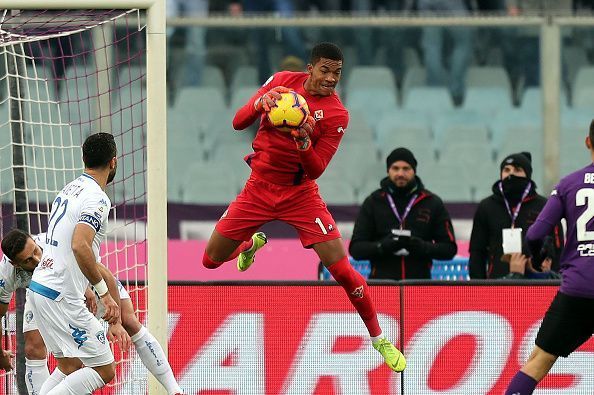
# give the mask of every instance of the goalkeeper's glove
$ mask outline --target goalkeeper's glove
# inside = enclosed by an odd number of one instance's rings
[[[310,136],[313,132],[315,125],[316,121],[312,116],[308,116],[303,124],[298,128],[291,131],[291,135],[296,143],[298,150],[307,150],[311,144]]]
[[[276,106],[276,100],[281,99],[281,93],[286,93],[292,90],[283,86],[278,86],[271,89],[266,93],[256,100],[254,103],[255,110],[259,112],[270,112],[271,108]]]

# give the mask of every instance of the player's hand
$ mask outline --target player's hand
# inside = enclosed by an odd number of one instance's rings
[[[311,140],[310,137],[314,130],[316,122],[314,118],[310,114],[306,119],[303,125],[296,129],[291,131],[291,135],[296,143],[298,150],[307,150],[311,144]]]
[[[105,308],[105,313],[102,318],[110,324],[115,324],[118,320],[120,316],[120,308],[114,300],[109,293],[101,296],[101,301]]]
[[[14,356],[12,352],[7,350],[1,350],[0,361],[0,370],[9,371],[13,369],[12,365],[11,360]]]
[[[131,338],[127,332],[118,320],[115,324],[109,326],[108,333],[108,340],[113,343],[118,343],[121,350],[124,351],[128,351],[132,344]]]
[[[286,93],[292,90],[283,86],[278,86],[271,89],[254,102],[254,106],[257,112],[270,112],[271,108],[276,106],[276,100],[281,99],[281,93]]]
[[[92,291],[90,287],[87,287],[84,294],[85,298],[85,303],[89,311],[94,315],[96,315],[97,311],[97,301],[95,293]]]

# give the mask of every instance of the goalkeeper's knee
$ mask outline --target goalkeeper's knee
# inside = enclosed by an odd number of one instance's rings
[[[209,269],[215,269],[222,265],[225,262],[217,262],[211,259],[206,252],[204,252],[202,262],[204,266],[205,267]]]

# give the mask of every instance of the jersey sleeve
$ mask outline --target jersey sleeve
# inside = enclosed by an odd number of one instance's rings
[[[12,265],[9,259],[4,255],[0,263],[2,270],[0,270],[0,303],[5,304],[10,303],[14,289],[14,269],[9,271],[4,269],[8,267],[12,268]]]
[[[319,127],[323,128],[320,138],[306,150],[302,150],[298,151],[301,163],[305,172],[311,180],[319,178],[324,171],[337,150],[341,140],[348,127],[349,118],[347,110],[343,110],[335,116],[329,119],[326,124],[323,120]]]
[[[91,227],[98,233],[101,227],[107,220],[111,206],[110,200],[105,193],[101,192],[102,193],[94,193],[89,196],[84,203],[77,222],[79,223],[83,223]]]

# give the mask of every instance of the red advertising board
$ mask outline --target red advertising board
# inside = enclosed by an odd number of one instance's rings
[[[409,365],[404,375],[395,374],[386,367],[379,355],[370,345],[365,328],[340,287],[333,285],[221,285],[171,286],[169,291],[170,361],[175,374],[187,394],[207,395],[314,394],[318,395],[347,394],[363,395],[412,394],[502,394],[511,378],[529,354],[542,317],[557,290],[556,286],[474,285],[376,285],[371,288],[383,329],[395,341],[403,333],[403,346]],[[536,394],[594,394],[594,348],[591,340],[567,359],[560,358],[549,376],[539,385]],[[144,392],[146,371],[132,352],[117,374],[121,383],[101,393],[132,395]]]

